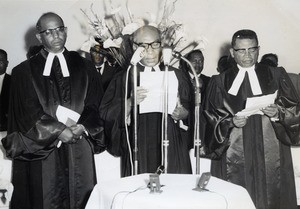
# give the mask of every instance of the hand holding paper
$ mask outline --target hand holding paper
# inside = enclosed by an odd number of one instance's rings
[[[60,147],[61,143],[61,142],[66,143],[74,143],[77,141],[78,137],[75,136],[77,136],[77,132],[73,130],[75,130],[77,126],[77,122],[80,117],[80,114],[68,108],[59,105],[56,112],[56,116],[58,120],[58,121],[63,123],[68,127],[64,129],[64,130],[59,136],[60,141],[57,147]],[[73,126],[73,128],[69,128],[72,126]],[[82,134],[81,132],[80,136]]]
[[[255,114],[259,114],[261,115],[266,114],[262,111],[265,107],[266,108],[272,104],[274,104],[275,100],[277,96],[277,91],[274,92],[276,93],[261,96],[249,98],[247,98],[246,105],[245,109],[237,113],[236,112],[236,116],[245,116],[247,117]]]
[[[262,112],[266,115],[271,118],[277,117],[278,115],[278,108],[276,104],[272,104],[266,107],[261,109]]]

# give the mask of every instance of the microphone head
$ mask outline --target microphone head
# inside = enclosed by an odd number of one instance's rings
[[[163,48],[163,55],[164,65],[169,65],[172,55],[172,49],[168,47],[167,48]]]
[[[130,62],[132,65],[136,65],[145,55],[145,48],[143,47],[138,47],[134,53],[132,57]]]
[[[180,52],[176,51],[173,51],[172,54],[175,58],[180,59],[181,59],[182,56]]]
[[[155,173],[159,175],[164,172],[165,168],[164,165],[160,165],[157,169]]]

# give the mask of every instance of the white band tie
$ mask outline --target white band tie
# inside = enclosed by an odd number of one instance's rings
[[[250,85],[253,95],[257,95],[262,94],[262,92],[260,86],[255,70],[254,71],[255,66],[253,66],[249,68],[242,68],[242,67],[238,65],[239,71],[235,79],[234,80],[232,85],[228,92],[230,94],[236,96],[244,79],[246,71],[248,73]]]
[[[64,53],[52,53],[50,51],[47,57],[46,62],[43,73],[44,76],[49,76],[51,71],[51,68],[53,63],[53,59],[57,56],[60,64],[63,76],[64,77],[69,77],[69,72],[65,58],[63,54]]]

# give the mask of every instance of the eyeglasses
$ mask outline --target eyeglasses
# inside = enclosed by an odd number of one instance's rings
[[[244,49],[234,49],[233,47],[233,50],[242,55],[245,55],[247,51],[251,54],[256,52],[259,48],[259,46],[255,46],[257,47],[252,47],[247,49],[243,48]]]
[[[148,43],[139,43],[133,42],[135,45],[143,47],[147,50],[149,47],[150,45],[152,49],[157,49],[161,46],[161,42],[155,41],[156,42]]]
[[[45,34],[47,36],[54,35],[54,32],[59,33],[64,33],[66,28],[65,26],[61,26],[53,29],[47,29],[40,32],[38,33],[41,34]]]

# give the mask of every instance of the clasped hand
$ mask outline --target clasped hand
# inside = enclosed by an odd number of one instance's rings
[[[58,138],[64,143],[75,143],[80,139],[82,138],[82,135],[84,131],[84,129],[83,125],[79,124],[75,124],[77,125],[73,125],[70,127],[66,127],[63,131],[59,136]]]
[[[264,108],[259,109],[264,113],[264,114],[270,118],[274,118],[278,117],[278,108],[276,104],[272,104]],[[246,125],[248,116],[234,116],[233,119],[233,123],[236,127],[240,128]]]

